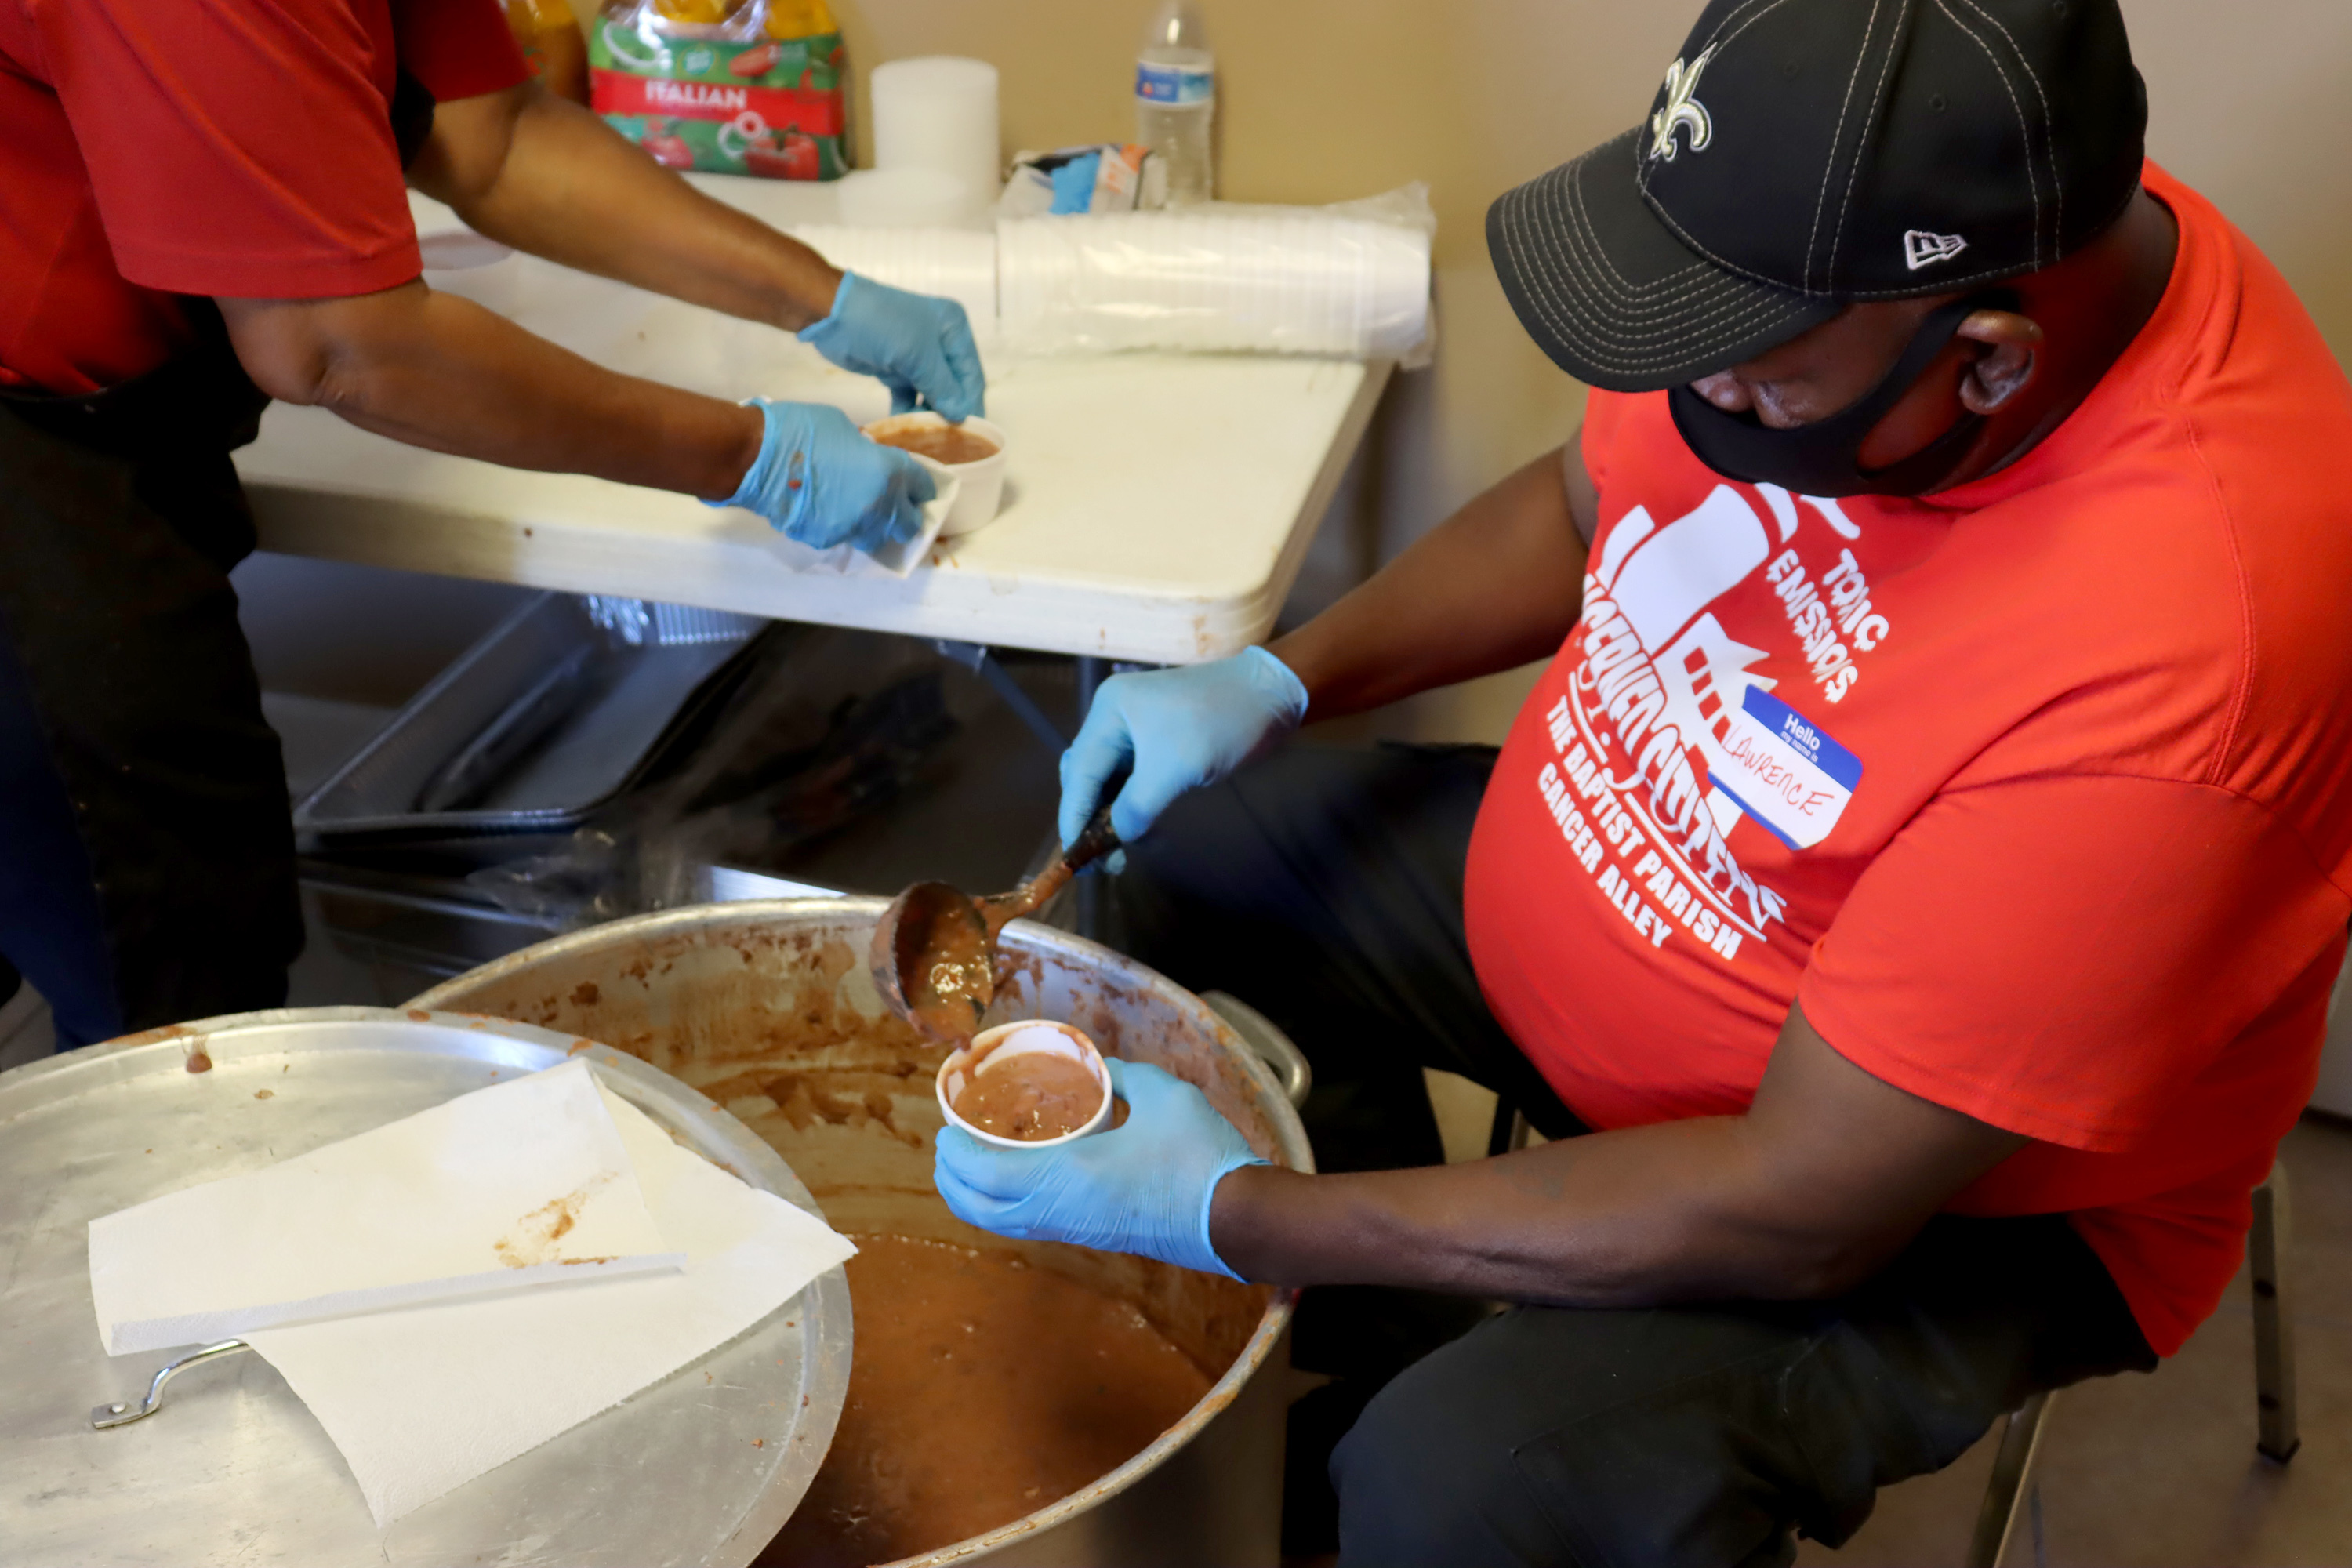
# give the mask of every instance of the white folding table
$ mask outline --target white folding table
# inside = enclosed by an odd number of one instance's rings
[[[761,519],[679,496],[577,476],[525,472],[414,448],[361,430],[321,409],[276,405],[264,416],[259,439],[236,456],[268,550],[390,567],[640,598],[960,641],[1168,665],[1224,657],[1265,637],[1386,383],[1388,364],[1259,356],[1020,357],[982,344],[991,375],[987,413],[1009,436],[1007,501],[992,527],[941,545],[906,579],[838,574],[793,562]],[[879,384],[836,370],[790,336],[518,255],[485,267],[432,273],[434,286],[474,296],[536,331],[610,367],[732,399],[758,395],[835,404],[862,421],[887,412]],[[772,223],[823,222],[832,216],[828,188],[710,177],[700,184]],[[416,199],[420,233],[456,226],[445,208]]]

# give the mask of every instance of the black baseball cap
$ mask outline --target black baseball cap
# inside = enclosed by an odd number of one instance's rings
[[[1711,0],[1667,73],[1646,123],[1501,196],[1486,217],[1490,255],[1521,324],[1564,371],[1602,389],[1642,392],[1678,384],[1736,364],[1824,321],[1851,302],[1960,290],[2052,265],[2109,226],[2139,186],[2147,103],[2116,0]]]

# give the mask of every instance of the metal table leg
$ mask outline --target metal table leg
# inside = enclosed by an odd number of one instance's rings
[[[1048,749],[1058,754],[1069,742],[1070,737],[1059,728],[983,645],[944,639],[934,639],[940,654],[981,676],[997,695]]]

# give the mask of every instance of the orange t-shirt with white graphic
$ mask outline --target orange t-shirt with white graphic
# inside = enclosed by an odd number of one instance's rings
[[[1819,500],[1718,478],[1681,442],[1662,395],[1591,395],[1581,441],[1601,502],[1580,622],[1524,708],[1498,760],[1470,848],[1465,900],[1472,957],[1496,1016],[1576,1113],[1598,1129],[1744,1110],[1792,1002],[1836,1050],[1886,1083],[2035,1140],[1948,1205],[1975,1215],[2066,1212],[2116,1278],[2153,1348],[2168,1355],[2212,1309],[2235,1268],[2255,1186],[2311,1091],[2329,989],[2343,956],[2352,884],[2352,389],[2282,278],[2208,202],[2149,165],[2146,184],[2179,221],[2179,259],[2158,311],[2080,409],[2009,470],[1930,498]]]

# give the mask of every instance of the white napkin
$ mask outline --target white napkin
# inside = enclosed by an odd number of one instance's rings
[[[345,1457],[379,1527],[577,1425],[748,1330],[856,1249],[818,1218],[744,1183],[679,1146],[633,1105],[604,1094],[662,1235],[688,1256],[683,1274],[613,1280],[586,1289],[428,1307],[247,1334],[304,1401]]]
[[[923,523],[915,535],[903,542],[884,546],[871,556],[847,544],[820,550],[792,541],[779,531],[773,534],[774,548],[794,570],[832,575],[906,578],[926,560],[941,530],[961,488],[961,481],[940,466],[928,463],[936,483],[935,499],[922,507]]]
[[[664,1244],[622,1140],[585,1063],[574,1062],[480,1090],[266,1169],[186,1188],[89,1223],[90,1283],[100,1333],[112,1355],[202,1342],[263,1329],[418,1304],[582,1284],[593,1278],[679,1269],[685,1256]]]

